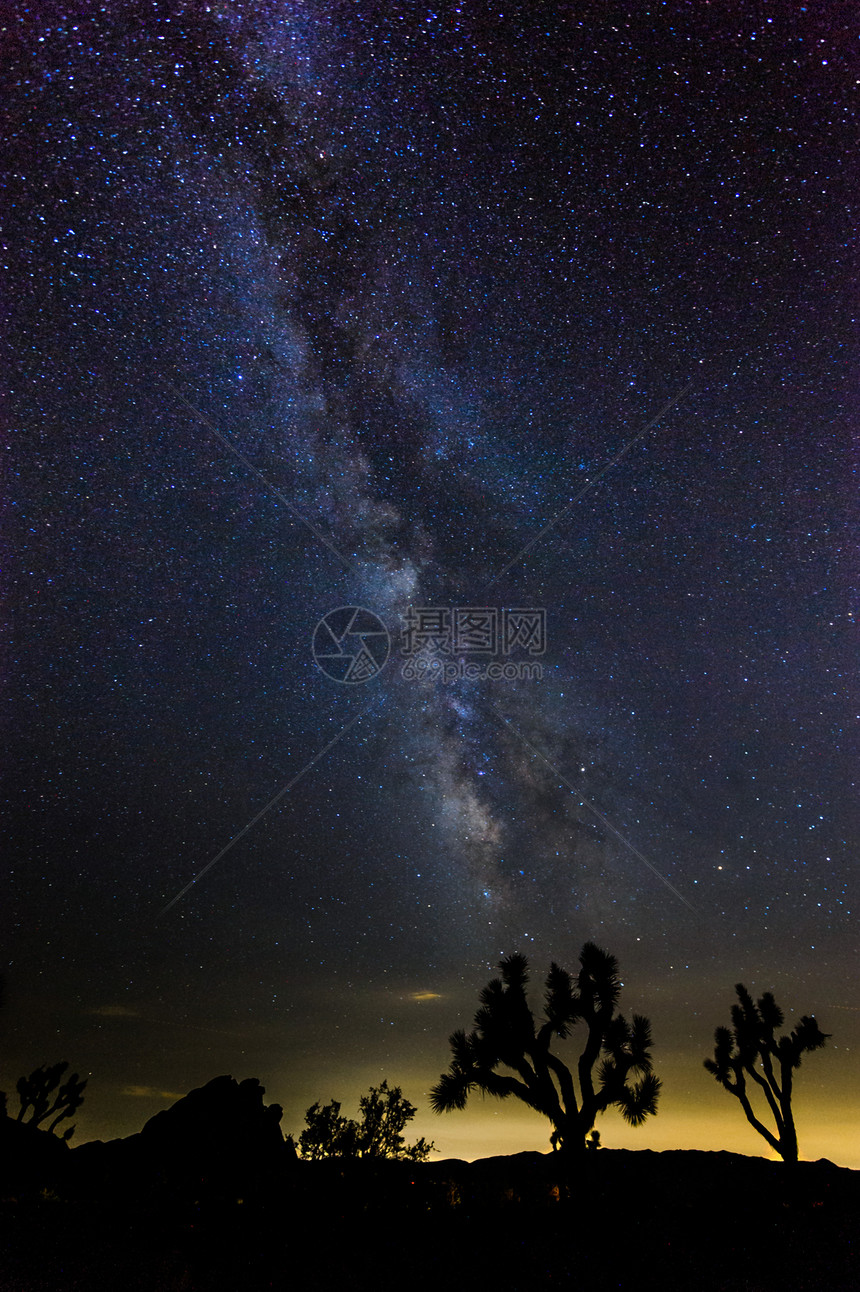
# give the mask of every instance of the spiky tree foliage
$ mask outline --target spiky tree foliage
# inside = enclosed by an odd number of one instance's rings
[[[735,987],[738,1001],[731,1009],[732,1028],[718,1027],[715,1031],[715,1057],[704,1059],[704,1066],[726,1090],[738,1099],[748,1121],[787,1164],[798,1161],[798,1142],[792,1108],[793,1072],[800,1067],[803,1054],[822,1048],[830,1036],[821,1031],[814,1017],[803,1016],[790,1034],[778,1038],[775,1034],[784,1024],[784,1015],[771,993],[766,993],[755,1003],[743,983]],[[756,1086],[760,1089],[774,1123],[773,1131],[756,1116],[750,1097]]]
[[[584,1151],[586,1137],[600,1114],[615,1106],[630,1125],[640,1126],[648,1115],[655,1113],[661,1083],[652,1070],[650,1025],[647,1018],[633,1014],[631,1023],[615,1012],[620,994],[617,959],[589,942],[580,952],[580,969],[576,978],[553,962],[545,982],[544,1017],[536,1019],[527,1001],[528,960],[518,953],[500,961],[501,978],[493,980],[483,989],[472,1032],[458,1031],[450,1037],[451,1065],[431,1092],[431,1106],[438,1113],[465,1108],[469,1095],[477,1090],[503,1099],[514,1096],[548,1118],[553,1128],[552,1143],[571,1154]],[[553,1042],[566,1039],[581,1025],[583,1045],[575,1066],[562,1060],[552,1049]]]
[[[73,1073],[66,1081],[61,1081],[69,1065],[68,1062],[60,1062],[50,1067],[43,1065],[36,1069],[27,1077],[18,1078],[16,1087],[21,1103],[16,1119],[38,1126],[51,1119],[45,1129],[51,1134],[60,1122],[72,1116],[83,1103],[86,1080],[81,1081],[77,1073]],[[67,1127],[61,1138],[67,1141],[73,1136],[75,1126]]]

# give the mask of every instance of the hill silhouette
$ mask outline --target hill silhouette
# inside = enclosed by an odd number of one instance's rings
[[[456,1159],[418,1163],[374,1159],[302,1161],[282,1138],[278,1105],[265,1106],[261,1084],[220,1076],[155,1116],[134,1136],[70,1148],[52,1136],[5,1119],[0,1125],[0,1292],[65,1292],[77,1289],[256,1291],[290,1286],[309,1263],[315,1284],[364,1289],[462,1287],[495,1283],[512,1290],[564,1286],[596,1290],[657,1288],[713,1292],[856,1288],[860,1174],[823,1161],[794,1166],[725,1152],[598,1150],[572,1170],[561,1154],[530,1152],[466,1162]]]

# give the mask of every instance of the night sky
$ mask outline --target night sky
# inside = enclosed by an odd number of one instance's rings
[[[7,693],[0,1084],[62,1057],[91,1079],[74,1142],[131,1133],[167,1102],[222,1072],[260,1078],[296,1133],[309,1103],[336,1098],[354,1115],[360,1093],[387,1077],[420,1107],[414,1126],[449,1157],[548,1147],[549,1126],[531,1110],[491,1101],[436,1119],[426,1098],[502,953],[531,957],[537,1000],[550,958],[572,968],[588,939],[620,958],[624,1007],[652,1018],[660,1113],[636,1132],[611,1113],[598,1126],[607,1146],[768,1150],[702,1066],[741,980],[834,1036],[798,1073],[800,1155],[860,1167],[855,768],[858,679],[853,607],[857,406],[857,11],[852,3],[451,4],[48,0],[6,7],[2,43],[5,496]],[[403,676],[408,607],[545,610],[546,638],[537,678]],[[392,636],[389,662],[365,682],[332,681],[313,659],[316,624],[342,606],[371,611]]]

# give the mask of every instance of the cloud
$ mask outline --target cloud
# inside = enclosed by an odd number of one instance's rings
[[[434,1000],[442,999],[442,994],[430,991],[422,991],[420,992],[415,992],[410,994],[410,999],[416,1002],[424,1002]]]
[[[175,1101],[183,1097],[181,1093],[161,1090],[153,1086],[137,1085],[131,1085],[123,1088],[121,1092],[124,1096],[139,1098],[148,1098]]]

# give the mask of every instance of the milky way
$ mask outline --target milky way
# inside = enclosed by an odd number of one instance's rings
[[[438,1047],[501,952],[571,960],[587,937],[618,953],[643,995],[666,992],[664,1031],[697,1062],[717,1018],[697,1015],[744,977],[849,1030],[853,764],[845,734],[856,686],[849,555],[855,234],[856,34],[847,7],[791,14],[738,5],[578,7],[539,17],[526,6],[432,10],[415,5],[165,4],[47,4],[13,22],[5,97],[10,490],[7,529],[20,556],[11,580],[14,767],[5,790],[13,839],[4,923],[11,1065],[23,1069],[59,1048],[100,1075],[114,1125],[127,1124],[119,1088],[170,1085],[246,1060],[284,1084],[325,1061],[321,1019],[344,1035],[331,1063],[352,1074],[358,1052],[432,1075],[446,1059]],[[547,644],[533,678],[410,678],[401,633],[410,607],[545,610]],[[325,676],[311,653],[316,624],[338,606],[366,607],[391,633],[391,656],[380,674],[350,687]],[[392,1050],[391,1019],[357,1003],[389,992],[439,1010]],[[207,1044],[175,1039],[184,1027],[209,1029]]]

